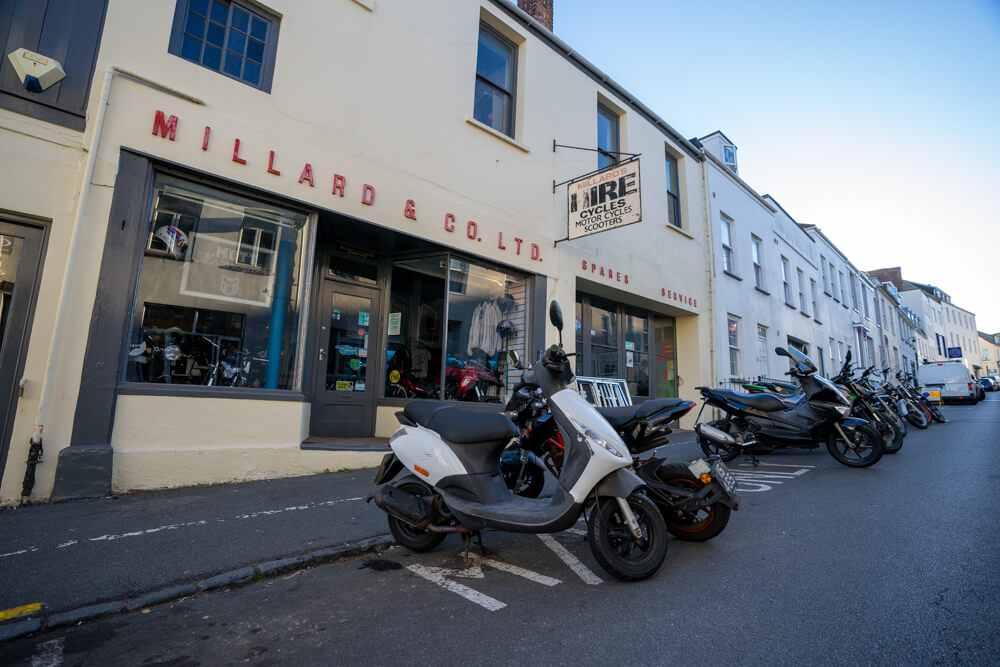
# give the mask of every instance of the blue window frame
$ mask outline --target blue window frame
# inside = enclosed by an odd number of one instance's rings
[[[255,8],[230,0],[178,0],[168,52],[264,91],[270,92],[280,20]]]

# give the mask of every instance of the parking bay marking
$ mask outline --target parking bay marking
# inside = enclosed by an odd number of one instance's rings
[[[507,606],[507,604],[448,578],[452,577],[472,579],[484,579],[483,565],[515,575],[546,586],[554,586],[562,582],[558,579],[546,576],[521,567],[491,558],[484,558],[470,554],[474,564],[464,570],[427,566],[416,564],[406,566],[410,571],[490,611],[496,611]]]
[[[760,470],[760,466],[755,467],[751,470],[741,470],[734,468],[729,468],[738,483],[737,491],[746,493],[759,492],[765,492],[773,489],[772,485],[781,484],[787,479],[794,479],[810,471],[814,466],[779,464],[763,464],[768,468],[795,468],[795,471],[765,470]],[[741,464],[741,468],[753,467],[751,464]]]
[[[415,564],[406,566],[411,572],[490,611],[496,611],[507,606],[505,603],[451,579],[453,578],[476,579],[485,579],[482,565],[515,575],[546,586],[555,586],[563,581],[518,566],[491,558],[486,558],[473,554],[468,554],[473,564],[468,568],[463,570]],[[539,538],[548,547],[587,584],[594,585],[603,583],[602,579],[595,574],[552,536],[548,534],[539,534]],[[585,532],[578,529],[572,528],[564,532],[577,534]]]

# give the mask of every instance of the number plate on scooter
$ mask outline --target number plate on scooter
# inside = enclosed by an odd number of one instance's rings
[[[727,493],[731,494],[735,491],[736,485],[736,481],[726,465],[721,461],[716,461],[712,466],[712,477],[719,481]]]

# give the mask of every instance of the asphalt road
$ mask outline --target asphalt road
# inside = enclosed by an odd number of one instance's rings
[[[455,537],[425,555],[400,549],[309,569],[243,587],[193,596],[174,602],[0,644],[0,664],[99,665],[170,664],[582,664],[964,664],[1000,664],[1000,422],[1000,393],[980,405],[945,407],[949,423],[909,433],[901,452],[866,470],[848,469],[822,451],[791,450],[770,456],[757,469],[734,462],[744,499],[723,535],[703,545],[672,540],[663,568],[651,580],[633,584],[618,583],[599,568],[582,536],[570,531],[551,536],[486,534],[487,558],[466,571]],[[691,444],[669,448],[670,459],[680,460],[697,455]]]

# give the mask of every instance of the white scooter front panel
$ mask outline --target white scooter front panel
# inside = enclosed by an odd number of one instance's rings
[[[551,405],[555,407],[554,413],[561,413],[576,423],[562,428],[564,437],[574,439],[573,447],[588,447],[591,453],[590,458],[581,475],[569,492],[577,503],[583,503],[591,492],[607,475],[616,470],[631,465],[632,459],[627,447],[620,437],[595,408],[576,391],[568,388],[557,392],[548,399]],[[589,438],[584,432],[590,431]]]
[[[445,442],[434,431],[418,426],[407,426],[403,425],[390,438],[390,447],[406,468],[416,473],[421,479],[434,486],[444,477],[468,474],[464,465]]]

